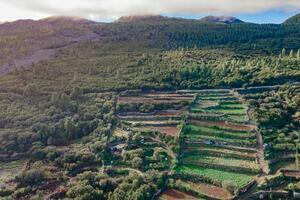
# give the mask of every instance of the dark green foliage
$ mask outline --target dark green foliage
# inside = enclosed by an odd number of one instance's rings
[[[300,23],[300,14],[298,14],[288,19],[284,22],[284,24],[288,24],[293,25],[291,24],[295,25],[299,25]]]
[[[299,86],[286,85],[281,87],[276,91],[247,95],[246,96],[251,105],[255,110],[253,116],[259,124],[264,138],[264,142],[269,145],[265,152],[268,158],[272,158],[278,156],[279,154],[294,153],[296,147],[297,135],[297,131],[299,131],[299,119],[298,114],[300,107]]]
[[[46,177],[45,173],[41,170],[37,170],[33,169],[35,170],[31,170],[23,172],[23,173],[16,177],[16,182],[17,182],[19,187],[30,186],[35,186],[39,185],[42,181],[46,179]]]
[[[74,87],[70,95],[70,97],[74,100],[80,99],[82,97],[83,93],[82,89],[78,87]]]
[[[136,20],[125,23],[112,23],[100,28],[96,28],[95,31],[100,35],[108,35],[113,36],[114,40],[107,39],[106,42],[112,45],[116,42],[140,48],[145,48],[174,49],[182,47],[187,48],[199,48],[204,47],[208,48],[225,47],[234,49],[236,52],[248,54],[249,52],[263,54],[275,52],[279,52],[283,47],[287,47],[288,49],[299,48],[298,44],[299,26],[291,23],[285,23],[284,25],[270,24],[263,24],[263,25],[247,23],[226,24],[216,23],[204,23],[199,20],[191,20],[168,18],[157,20],[158,19]],[[289,21],[295,21],[293,18]]]

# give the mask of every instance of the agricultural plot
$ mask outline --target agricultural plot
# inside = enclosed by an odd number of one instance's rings
[[[155,93],[151,92],[152,93],[140,93],[121,95],[118,99],[118,117],[123,124],[127,125],[136,129],[145,130],[154,130],[164,134],[177,137],[179,133],[180,129],[180,125],[185,115],[187,110],[187,106],[191,103],[195,96],[194,94],[184,93],[166,92],[159,92]]]
[[[202,95],[201,92],[198,96],[196,101],[190,110],[193,113],[197,113],[202,115],[200,116],[221,116],[224,120],[232,122],[242,123],[246,123],[249,120],[247,115],[245,115],[245,114],[247,110],[247,106],[246,106],[241,103],[241,99],[236,95],[233,95],[229,93],[211,94],[203,93]]]
[[[160,197],[159,200],[187,200],[187,199],[190,200],[199,200],[199,198],[197,198],[187,193],[172,189],[170,189],[166,190]]]
[[[247,111],[247,107],[243,102],[239,95],[229,90],[220,92],[199,92],[197,98],[190,107],[189,113],[185,125],[180,134],[181,144],[181,153],[179,157],[179,164],[175,170],[176,176],[185,181],[193,182],[194,187],[191,190],[202,194],[208,198],[221,199],[229,199],[235,196],[238,192],[249,184],[260,171],[258,163],[256,132],[256,127],[249,122]],[[213,188],[220,194],[208,192],[200,188]]]

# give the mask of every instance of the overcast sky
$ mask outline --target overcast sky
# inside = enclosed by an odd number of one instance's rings
[[[121,16],[128,15],[153,14],[161,14],[169,16],[179,16],[189,18],[196,18],[208,15],[231,15],[239,17],[243,20],[252,22],[263,23],[280,23],[286,18],[296,13],[300,12],[300,0],[0,0],[0,21],[13,21],[19,19],[39,19],[51,16],[58,15],[78,16],[98,21],[111,21]]]

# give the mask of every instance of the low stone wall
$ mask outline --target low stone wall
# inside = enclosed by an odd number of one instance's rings
[[[254,193],[247,198],[249,199],[271,199],[271,197],[274,199],[293,199],[293,194],[290,192],[277,192],[265,191],[262,191]]]

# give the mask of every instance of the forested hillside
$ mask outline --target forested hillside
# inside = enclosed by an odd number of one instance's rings
[[[193,20],[155,16],[124,17],[113,23],[98,23],[76,18],[51,18],[38,21],[29,20],[0,24],[0,31],[0,101],[0,198],[17,199],[120,199],[137,200],[157,198],[162,193],[161,199],[168,199],[170,194],[177,193],[189,199],[209,198],[228,199],[250,196],[262,191],[285,191],[286,198],[292,198],[292,192],[300,190],[297,177],[299,141],[300,26],[296,16],[281,24],[222,23],[209,20]]]
[[[297,22],[297,16],[288,20],[283,24],[261,24],[263,25],[248,23],[217,23],[212,20],[205,18],[201,20],[192,20],[176,18],[171,18],[159,16],[146,16],[142,17],[124,17],[117,21],[112,23],[98,23],[82,19],[75,18],[59,17],[36,21],[30,20],[23,20],[15,22],[0,24],[1,46],[0,57],[1,73],[10,71],[16,67],[29,66],[42,60],[48,60],[55,57],[55,53],[75,43],[90,41],[101,46],[107,51],[114,49],[123,50],[170,50],[174,50],[180,48],[207,48],[211,49],[216,48],[227,49],[243,55],[265,55],[278,54],[283,48],[296,50],[300,48],[299,43],[300,29]]]

